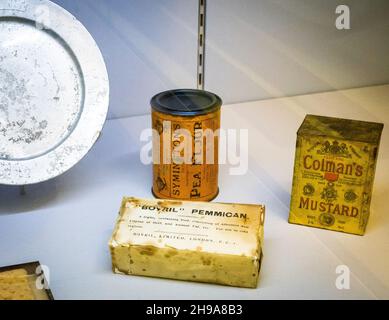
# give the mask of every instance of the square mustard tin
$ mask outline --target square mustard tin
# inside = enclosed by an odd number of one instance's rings
[[[383,124],[312,115],[307,115],[298,131],[297,138],[293,182],[290,208],[289,221],[291,223],[360,235],[364,235],[370,214],[370,205],[376,165]]]

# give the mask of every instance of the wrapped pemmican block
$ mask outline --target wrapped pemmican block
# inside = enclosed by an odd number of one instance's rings
[[[124,198],[121,207],[116,226],[109,244],[112,257],[113,271],[117,273],[212,283],[232,286],[253,288],[257,287],[262,257],[262,250],[264,235],[264,228],[265,207],[261,205],[251,205],[195,202],[164,200],[147,200],[132,198]]]

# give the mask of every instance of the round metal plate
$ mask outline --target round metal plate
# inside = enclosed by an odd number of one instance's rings
[[[109,99],[109,85],[107,71],[101,54],[95,42],[83,25],[64,9],[47,0],[7,0],[0,2],[0,184],[11,185],[26,185],[41,182],[55,177],[65,172],[81,160],[94,144],[100,133],[107,115]]]

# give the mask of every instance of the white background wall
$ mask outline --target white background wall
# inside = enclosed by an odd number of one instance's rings
[[[226,103],[237,102],[380,84],[389,82],[389,0],[208,0],[207,25],[207,52],[205,76],[205,88],[219,94]],[[110,76],[111,90],[110,118],[114,118],[149,113],[149,100],[154,94],[166,89],[196,86],[198,0],[54,0],[79,19],[89,30],[102,50]],[[335,26],[335,8],[341,4],[348,4],[351,10],[351,30],[337,30]]]
[[[226,102],[236,102],[325,91],[385,83],[389,83],[389,0],[245,0],[241,1],[227,0],[208,0],[208,30],[206,76],[207,89],[220,93]],[[335,9],[340,3],[349,5],[351,12],[351,30],[340,30],[335,27],[336,14]]]

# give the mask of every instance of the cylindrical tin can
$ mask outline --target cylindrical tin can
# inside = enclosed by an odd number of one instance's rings
[[[181,89],[163,92],[153,97],[151,101],[152,113],[153,143],[153,193],[156,198],[199,201],[210,201],[218,195],[218,158],[219,144],[220,112],[222,101],[217,95],[206,91],[191,89]]]

